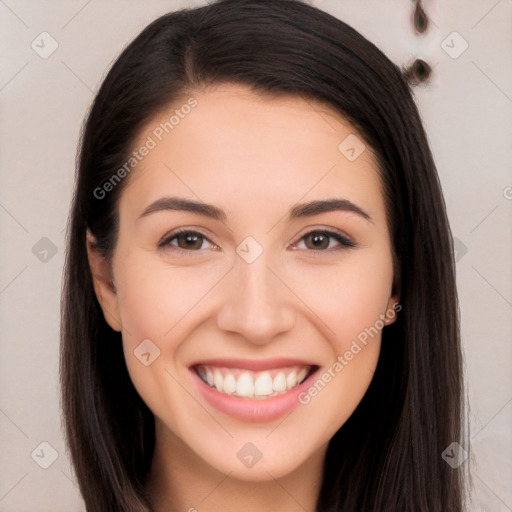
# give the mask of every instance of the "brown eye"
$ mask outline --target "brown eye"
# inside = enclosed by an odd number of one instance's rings
[[[201,235],[190,233],[181,233],[175,237],[178,247],[185,249],[196,250],[200,249],[203,243],[203,238]]]
[[[299,243],[298,248],[303,249],[318,250],[322,251],[334,249],[340,249],[356,247],[356,244],[346,237],[335,232],[327,231],[311,231],[311,232],[303,236]]]
[[[304,237],[306,247],[309,249],[316,249],[314,250],[323,249],[328,249],[330,241],[329,237],[324,234],[320,233],[311,233]]]
[[[200,233],[193,231],[182,231],[180,232],[176,232],[171,234],[165,238],[159,243],[159,247],[163,248],[180,249],[188,251],[198,251],[202,249],[216,247],[207,238]]]

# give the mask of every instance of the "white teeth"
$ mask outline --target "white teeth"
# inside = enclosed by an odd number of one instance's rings
[[[283,372],[281,372],[274,378],[273,383],[273,390],[277,392],[283,392],[287,390],[286,378]]]
[[[272,394],[273,390],[273,382],[271,377],[268,372],[264,372],[257,377],[255,381],[254,386],[255,392],[254,390],[255,395],[264,396]]]
[[[230,374],[229,374],[224,377],[224,379],[223,392],[226,393],[230,394],[234,393],[237,389],[237,384],[234,376]]]
[[[309,370],[306,368],[302,368],[297,374],[296,379],[296,383],[300,383],[305,379],[307,375]]]
[[[293,389],[296,385],[298,381],[297,378],[297,373],[294,371],[293,371],[286,377],[286,381],[287,389],[289,390]]]
[[[223,368],[211,368],[204,366],[198,366],[197,371],[202,380],[210,386],[215,388],[219,392],[244,398],[261,399],[269,398],[283,394],[293,389],[303,382],[310,371],[311,367],[293,367],[284,371],[276,370],[257,372],[252,372],[247,370]]]
[[[214,384],[217,390],[221,392],[223,391],[223,378],[221,373],[219,370],[215,370],[214,375]]]
[[[253,397],[254,393],[254,381],[252,377],[249,373],[245,372],[238,379],[236,387],[236,391],[238,396],[242,397],[246,397],[248,398]]]

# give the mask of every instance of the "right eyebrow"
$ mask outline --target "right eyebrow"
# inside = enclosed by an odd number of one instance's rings
[[[170,197],[164,197],[155,201],[145,208],[138,219],[156,212],[169,210],[186,211],[195,213],[226,222],[227,216],[223,210],[213,205],[197,201],[182,198]]]

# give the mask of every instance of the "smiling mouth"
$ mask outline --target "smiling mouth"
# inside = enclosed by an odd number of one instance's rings
[[[253,371],[245,369],[218,367],[199,365],[193,368],[203,382],[220,393],[241,398],[256,399],[265,399],[283,395],[300,385],[316,368],[312,366],[292,366],[262,371]]]

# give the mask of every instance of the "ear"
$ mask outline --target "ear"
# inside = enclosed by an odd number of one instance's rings
[[[95,293],[98,301],[101,307],[106,321],[113,330],[121,332],[121,321],[117,301],[117,297],[113,279],[113,275],[111,261],[106,259],[96,247],[95,238],[87,229],[86,241],[89,267],[90,267]]]
[[[400,294],[398,293],[393,294],[388,300],[386,311],[384,314],[385,315],[384,322],[385,325],[389,325],[395,322],[398,315],[402,308],[402,306],[399,302],[400,298]]]

